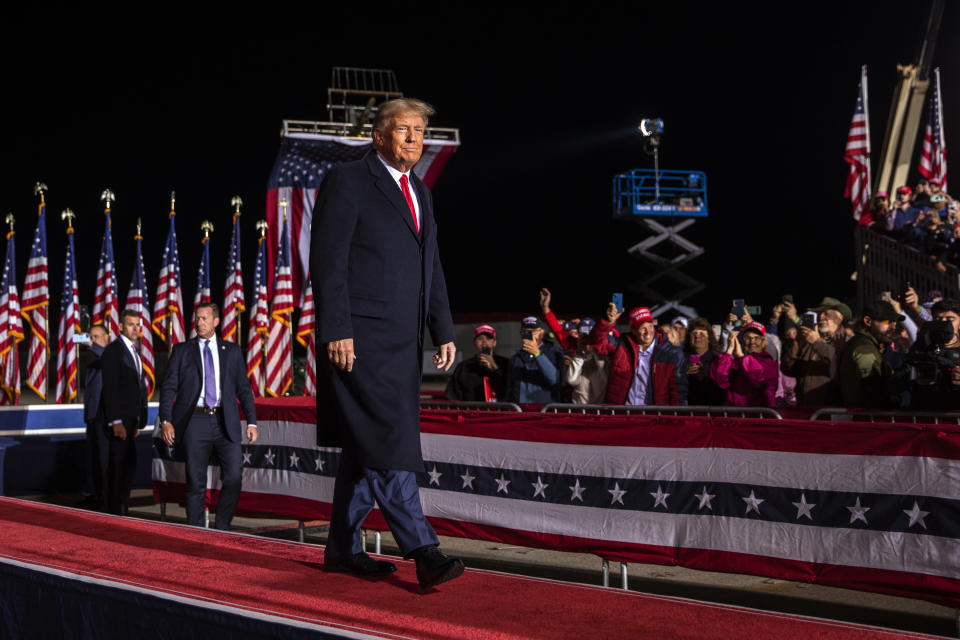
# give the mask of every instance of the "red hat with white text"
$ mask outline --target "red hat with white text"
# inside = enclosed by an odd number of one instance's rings
[[[496,339],[496,333],[495,328],[488,324],[481,324],[474,329],[474,339],[478,336],[484,334],[489,334],[492,338]]]
[[[630,326],[637,326],[649,322],[654,322],[654,319],[648,307],[636,307],[629,312]]]

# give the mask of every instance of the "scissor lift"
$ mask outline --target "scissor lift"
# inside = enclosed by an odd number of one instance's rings
[[[613,182],[613,215],[615,219],[633,221],[642,225],[651,233],[648,237],[628,249],[629,254],[654,266],[657,270],[631,287],[645,299],[653,302],[651,313],[656,317],[672,309],[690,318],[697,316],[695,309],[682,302],[704,289],[705,284],[683,272],[682,267],[705,252],[704,248],[681,236],[681,232],[693,225],[696,219],[708,217],[706,174],[698,171],[635,169],[628,173],[615,175]]]

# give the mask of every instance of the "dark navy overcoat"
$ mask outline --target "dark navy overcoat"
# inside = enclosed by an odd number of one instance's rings
[[[318,439],[321,445],[339,445],[360,465],[377,469],[423,471],[419,432],[419,393],[425,328],[436,345],[454,341],[454,331],[437,243],[437,229],[430,191],[411,171],[410,176],[420,204],[422,222],[419,235],[403,194],[374,151],[362,159],[333,167],[323,182],[313,211],[310,262],[316,308],[318,389],[317,397]],[[326,343],[352,337],[357,358],[350,373],[335,368],[326,357]]]

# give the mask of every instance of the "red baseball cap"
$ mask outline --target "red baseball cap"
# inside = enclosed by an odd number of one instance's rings
[[[912,191],[910,187],[905,185],[900,187],[896,190],[897,194],[908,194],[912,193]]]
[[[629,312],[630,326],[638,326],[647,322],[654,322],[654,319],[648,307],[636,307]]]
[[[496,339],[496,333],[495,328],[488,324],[481,324],[475,328],[474,333],[474,338],[482,334],[489,334],[492,338]]]
[[[765,327],[761,323],[756,321],[753,321],[744,325],[741,330],[742,332],[749,331],[754,331],[758,333],[762,336],[765,336],[766,332]]]

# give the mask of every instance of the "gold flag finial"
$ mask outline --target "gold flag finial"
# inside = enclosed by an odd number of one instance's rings
[[[137,218],[136,229],[136,235],[135,239],[141,239],[141,218],[139,217]]]
[[[210,233],[214,231],[214,226],[209,220],[205,220],[200,224],[201,229],[204,233],[204,240],[209,239]]]
[[[175,191],[171,191],[170,196],[170,216],[175,215],[175,203],[176,199],[175,195]]]
[[[283,219],[286,220],[287,218],[287,211],[288,201],[284,199],[285,200],[280,200],[279,205],[282,208],[283,212]]]
[[[34,195],[39,195],[41,204],[45,204],[44,193],[46,191],[48,191],[48,187],[43,183],[38,181],[35,185],[33,191]]]
[[[13,213],[9,212],[5,217],[5,221],[10,227],[10,231],[12,232],[14,231],[15,217]]]
[[[238,195],[236,195],[231,198],[230,204],[235,208],[235,214],[240,214],[243,203],[242,198]]]
[[[61,213],[61,220],[67,220],[68,230],[72,232],[73,228],[73,220],[76,214],[69,208],[65,208]]]
[[[111,203],[116,201],[116,198],[113,192],[108,188],[101,193],[100,199],[105,202],[105,206],[107,210],[111,210]]]
[[[262,219],[257,222],[255,226],[260,235],[260,238],[264,238],[266,235],[268,227],[267,221]]]

